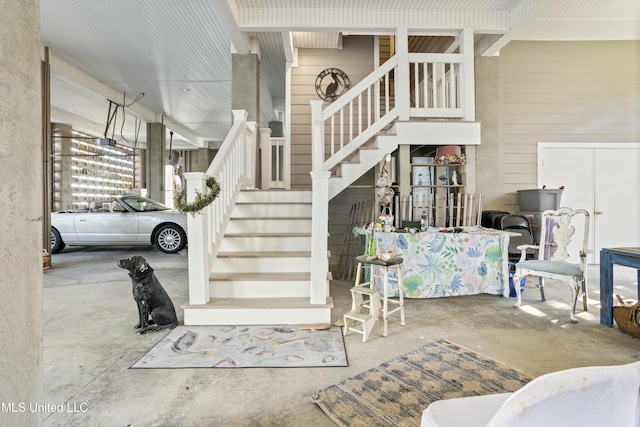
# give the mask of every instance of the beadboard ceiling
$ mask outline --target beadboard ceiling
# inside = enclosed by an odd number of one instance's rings
[[[52,121],[71,124],[76,129],[98,136],[105,132],[110,100],[126,106],[124,116],[122,110],[107,133],[123,144],[145,147],[147,122],[164,122],[173,133],[174,149],[205,147],[223,140],[231,125],[231,53],[257,52],[261,59],[261,126],[276,118],[284,108],[286,63],[294,60],[294,48],[340,48],[343,35],[391,34],[397,26],[407,26],[409,33],[423,36],[414,43],[445,50],[461,28],[473,28],[477,55],[494,55],[511,40],[640,40],[640,0],[243,0],[40,0],[42,45],[47,47],[51,64],[51,95]]]

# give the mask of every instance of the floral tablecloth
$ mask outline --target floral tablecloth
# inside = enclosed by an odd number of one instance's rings
[[[432,298],[483,293],[498,295],[508,295],[508,246],[509,238],[507,234],[483,229],[477,229],[459,233],[445,232],[393,233],[375,232],[374,236],[379,250],[403,255],[403,282],[405,290],[404,296],[410,298]],[[397,270],[392,266],[389,270],[391,277],[397,277]],[[381,289],[381,283],[374,283],[374,287]]]

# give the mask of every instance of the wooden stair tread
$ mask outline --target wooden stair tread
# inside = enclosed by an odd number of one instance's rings
[[[230,309],[234,308],[243,309],[256,309],[260,310],[279,309],[284,309],[333,308],[333,298],[328,297],[325,304],[310,304],[310,298],[296,297],[294,298],[211,298],[207,304],[193,304],[185,303],[180,307],[184,309]]]
[[[210,280],[221,281],[251,281],[255,280],[266,281],[291,281],[310,280],[310,273],[301,273],[297,272],[285,273],[246,273],[240,272],[238,273],[212,273],[210,276]]]
[[[267,216],[261,217],[263,216],[240,217],[232,216],[231,219],[233,221],[240,221],[249,220],[253,221],[270,220],[310,220],[313,218],[310,216]]]
[[[218,252],[218,258],[268,258],[307,257],[311,257],[311,251],[280,251],[276,252],[270,251],[246,252]]]
[[[239,205],[241,204],[246,205],[265,205],[263,204],[272,205],[310,205],[313,203],[310,201],[297,201],[275,200],[271,200],[267,201],[237,201],[236,204]]]
[[[312,233],[292,232],[291,233],[285,232],[286,233],[278,232],[265,232],[261,233],[225,233],[224,238],[232,237],[230,238],[244,238],[267,237],[310,237]]]

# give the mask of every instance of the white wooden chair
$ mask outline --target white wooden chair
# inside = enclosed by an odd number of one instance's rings
[[[557,210],[547,210],[542,213],[540,224],[540,241],[538,246],[530,245],[522,245],[518,247],[522,252],[520,260],[516,265],[514,276],[514,283],[520,283],[520,279],[526,276],[538,276],[541,298],[544,302],[544,278],[559,280],[564,282],[571,288],[571,322],[576,323],[575,310],[578,297],[582,292],[584,310],[588,310],[588,294],[586,276],[586,262],[589,228],[589,213],[583,209],[573,209],[564,207]],[[531,248],[538,249],[538,259],[526,260],[526,251]],[[516,292],[517,296],[515,307],[521,306],[521,292]]]
[[[570,369],[550,373],[536,378],[514,393],[505,393],[440,400],[431,403],[423,412],[420,427],[472,427],[476,426],[507,427],[602,426],[631,427],[640,427],[640,362],[614,366],[594,366]]]

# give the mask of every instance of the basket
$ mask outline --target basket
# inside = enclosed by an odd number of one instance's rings
[[[639,339],[640,337],[640,324],[638,323],[640,320],[640,302],[630,306],[617,306],[613,307],[613,317],[620,330]]]

